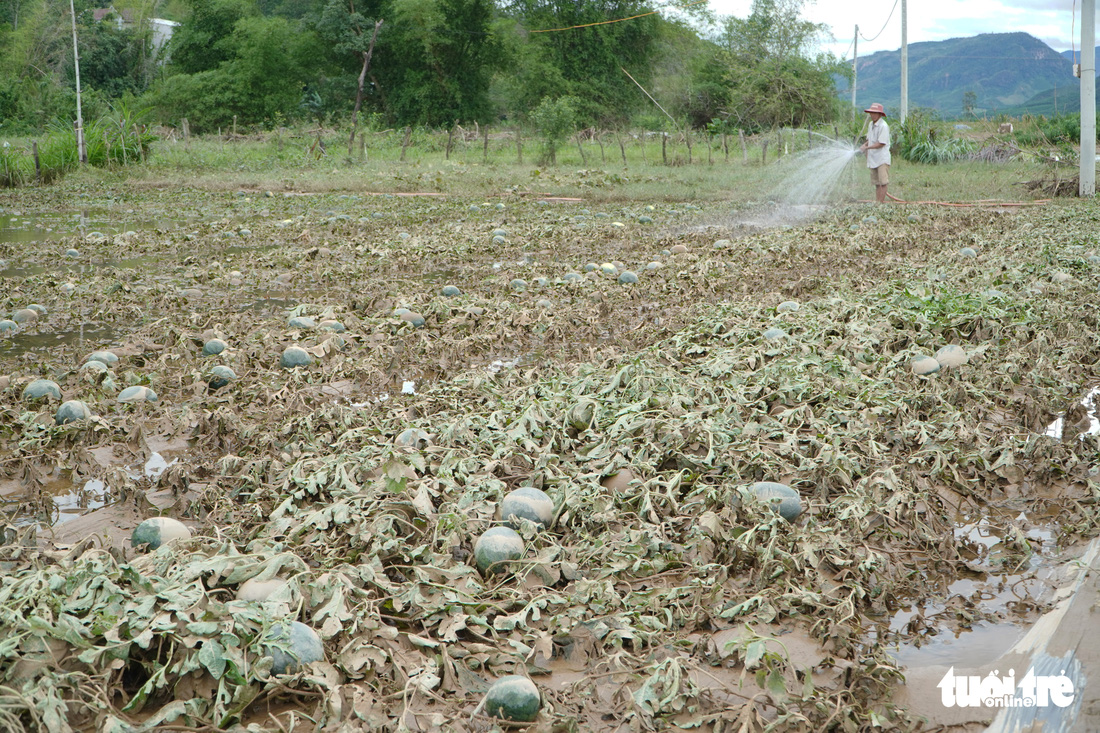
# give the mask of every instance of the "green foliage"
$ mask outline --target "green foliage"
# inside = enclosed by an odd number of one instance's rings
[[[503,13],[517,22],[517,32],[528,32],[527,49],[514,57],[505,74],[516,76],[516,81],[506,86],[515,94],[505,101],[509,111],[518,116],[535,107],[543,98],[570,95],[577,99],[581,125],[608,124],[626,121],[632,111],[651,104],[623,72],[624,67],[643,87],[649,83],[662,22],[657,15],[644,16],[627,22],[580,27],[614,18],[630,17],[654,10],[649,3],[636,0],[559,0],[552,2],[537,0],[511,0],[503,4]],[[570,29],[556,32],[530,32],[560,28]]]
[[[42,182],[48,183],[79,167],[79,155],[75,129],[66,121],[55,121],[39,145],[40,174],[36,171],[33,157],[29,149],[8,144],[0,145],[0,187],[13,187],[30,184],[40,177]],[[156,137],[150,132],[141,115],[137,114],[120,104],[109,116],[96,119],[83,128],[88,165],[99,167],[134,164],[146,158]]]
[[[942,127],[935,124],[929,111],[919,108],[910,112],[904,122],[897,123],[893,131],[894,145],[899,156],[908,161],[929,164],[939,164],[961,159],[973,152],[973,145],[967,141],[960,138],[951,137]]]
[[[1013,134],[1014,138],[1021,146],[1044,147],[1056,147],[1068,152],[1075,149],[1079,145],[1081,134],[1079,114],[1050,117],[1040,116],[1032,120],[1032,124],[1020,124]]]
[[[531,114],[531,120],[542,139],[543,147],[543,160],[555,165],[557,148],[576,130],[578,99],[568,96],[551,99],[544,99]]]
[[[732,17],[726,19],[719,42],[721,49],[716,60],[728,89],[722,115],[738,127],[751,130],[788,126],[808,126],[833,119],[837,112],[832,75],[848,73],[846,67],[831,55],[820,55],[811,58],[809,54],[818,37],[825,32],[825,26],[800,19],[804,0],[754,0],[751,14],[745,19]]]
[[[197,131],[229,127],[236,120],[240,125],[261,124],[299,116],[303,87],[308,77],[308,56],[316,50],[316,36],[305,32],[286,19],[250,15],[236,19],[229,35],[212,42],[220,51],[221,59],[216,66],[191,73],[178,73],[168,77],[154,90],[153,99],[158,118],[164,122],[177,124],[180,118],[187,118],[192,128]],[[190,59],[182,68],[194,68],[200,64],[200,59]],[[238,6],[237,0],[225,0],[231,8]]]

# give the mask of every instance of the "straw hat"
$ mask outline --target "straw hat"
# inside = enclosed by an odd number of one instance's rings
[[[886,114],[883,105],[880,103],[872,103],[869,108],[864,111],[867,113],[877,113],[886,116]]]

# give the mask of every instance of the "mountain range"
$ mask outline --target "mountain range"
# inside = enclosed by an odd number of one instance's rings
[[[972,101],[970,113],[980,116],[1070,113],[1079,111],[1079,80],[1074,76],[1069,52],[1059,53],[1027,32],[979,35],[936,42],[913,43],[908,46],[908,102],[910,110],[921,107],[933,110],[944,118],[958,118],[967,113],[965,101]],[[900,104],[900,50],[879,52],[857,59],[856,102],[862,108],[876,101],[883,103],[888,111],[897,110]],[[841,99],[851,99],[849,80],[839,79],[836,90]]]

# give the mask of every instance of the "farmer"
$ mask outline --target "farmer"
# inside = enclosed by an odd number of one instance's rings
[[[867,166],[870,170],[872,182],[875,187],[875,195],[878,203],[884,203],[887,195],[887,188],[889,181],[889,168],[891,163],[889,126],[885,120],[886,115],[882,103],[873,103],[865,112],[870,116],[871,124],[867,139],[859,149],[866,154]]]

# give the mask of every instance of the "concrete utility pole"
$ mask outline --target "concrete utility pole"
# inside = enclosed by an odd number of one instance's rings
[[[78,150],[78,158],[81,164],[87,164],[87,153],[84,136],[82,117],[81,92],[77,35],[73,0],[70,0],[70,5],[74,54],[74,69],[75,73],[77,118],[76,123],[76,135]]]
[[[858,73],[857,69],[858,53],[858,43],[859,31],[858,24],[856,24],[853,42],[853,74],[852,81],[851,102],[853,110],[853,115],[858,118],[857,95],[857,87]]]
[[[1081,90],[1080,98],[1081,120],[1079,197],[1092,197],[1095,193],[1096,141],[1095,68],[1095,0],[1082,0],[1081,52],[1081,63],[1079,67]]]
[[[900,56],[901,70],[900,108],[899,121],[904,122],[907,116],[908,106],[908,59],[907,36],[907,0],[901,0],[901,30],[902,34]]]

